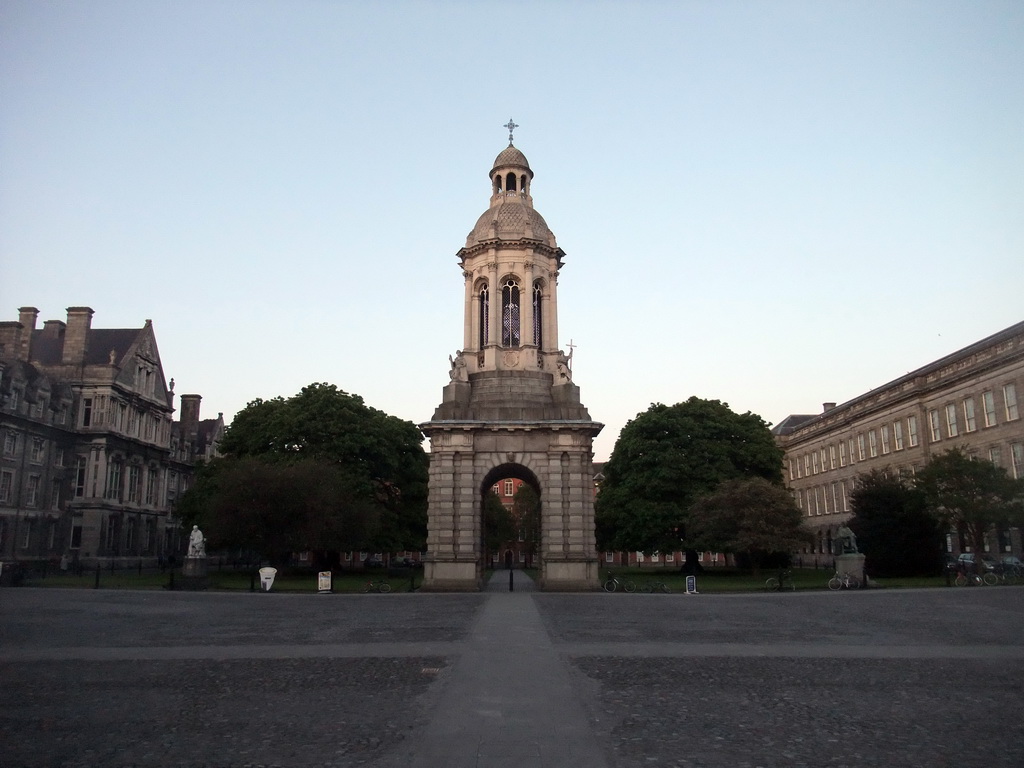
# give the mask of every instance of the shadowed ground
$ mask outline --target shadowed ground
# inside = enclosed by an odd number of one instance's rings
[[[303,595],[87,591],[25,588],[0,590],[0,764],[6,766],[346,766],[475,768],[697,766],[1024,766],[1024,588],[1011,587],[861,592],[736,595],[549,594],[533,592],[521,572],[511,593],[506,572],[497,573],[489,591],[481,594]]]

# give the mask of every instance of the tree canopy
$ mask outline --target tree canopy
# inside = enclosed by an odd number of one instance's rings
[[[605,550],[670,551],[680,550],[680,539],[686,540],[685,548],[690,549],[687,527],[689,509],[696,499],[716,489],[724,481],[738,478],[759,477],[776,484],[782,481],[782,451],[776,445],[766,422],[754,413],[736,414],[724,402],[693,397],[675,405],[655,404],[624,425],[604,471],[604,478],[596,502],[598,545]]]
[[[852,517],[848,525],[857,537],[858,548],[865,556],[865,570],[876,576],[891,577],[932,575],[940,571],[942,564],[941,556],[942,532],[938,520],[926,511],[924,495],[904,478],[878,470],[873,470],[859,476],[851,496]]]
[[[769,555],[781,553],[786,554],[810,542],[810,534],[803,525],[802,515],[788,490],[761,477],[748,477],[723,481],[713,492],[698,499],[692,506],[687,532],[688,537],[699,548],[733,553],[747,559],[756,571]]]
[[[1024,498],[1024,481],[1012,479],[1004,469],[989,461],[970,456],[960,448],[955,448],[933,457],[915,477],[915,486],[923,494],[926,506],[944,525],[955,528],[964,535],[975,552],[983,552],[986,535],[991,528],[1021,523]]]
[[[305,550],[371,549],[381,551],[423,548],[426,526],[427,457],[422,447],[422,435],[415,425],[366,406],[361,397],[343,392],[333,385],[319,383],[306,386],[294,397],[251,401],[234,419],[220,446],[223,455],[202,470],[180,506],[183,519],[200,524],[212,546],[253,548],[265,556],[279,558],[291,551]]]

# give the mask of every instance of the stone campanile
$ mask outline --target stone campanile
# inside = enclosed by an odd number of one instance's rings
[[[542,216],[534,209],[531,188],[534,175],[524,154],[512,144],[514,124],[509,120],[509,145],[498,154],[489,173],[491,188],[489,207],[478,219],[458,255],[464,281],[464,324],[462,348],[449,358],[451,381],[444,387],[443,398],[430,421],[419,425],[430,441],[430,464],[427,554],[424,588],[436,590],[479,590],[483,571],[482,514],[484,496],[499,479],[513,477],[533,485],[541,501],[541,540],[538,555],[542,588],[550,590],[584,590],[598,587],[598,564],[594,527],[592,441],[604,425],[593,421],[580,400],[579,387],[573,382],[569,358],[558,346],[557,282],[565,255]]]

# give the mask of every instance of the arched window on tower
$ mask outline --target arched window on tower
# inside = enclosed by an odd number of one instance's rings
[[[542,303],[543,295],[540,282],[539,281],[534,284],[533,291],[533,343],[538,349],[542,349],[542,340],[543,336],[542,331],[543,325]]]
[[[513,278],[509,278],[502,286],[502,345],[508,347],[516,347],[520,345],[520,289],[518,284]]]
[[[488,288],[485,284],[479,291],[479,345],[481,349],[486,346],[489,340],[489,292]]]
[[[511,172],[507,174],[506,181],[506,192],[515,192],[517,187],[516,186],[516,178],[515,174]]]

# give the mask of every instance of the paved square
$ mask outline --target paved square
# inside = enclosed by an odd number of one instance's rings
[[[341,766],[479,768],[693,766],[1024,766],[1024,587],[700,596],[510,593],[504,590],[479,594],[312,595],[84,591],[24,588],[0,590],[0,766],[114,766],[146,767]]]

